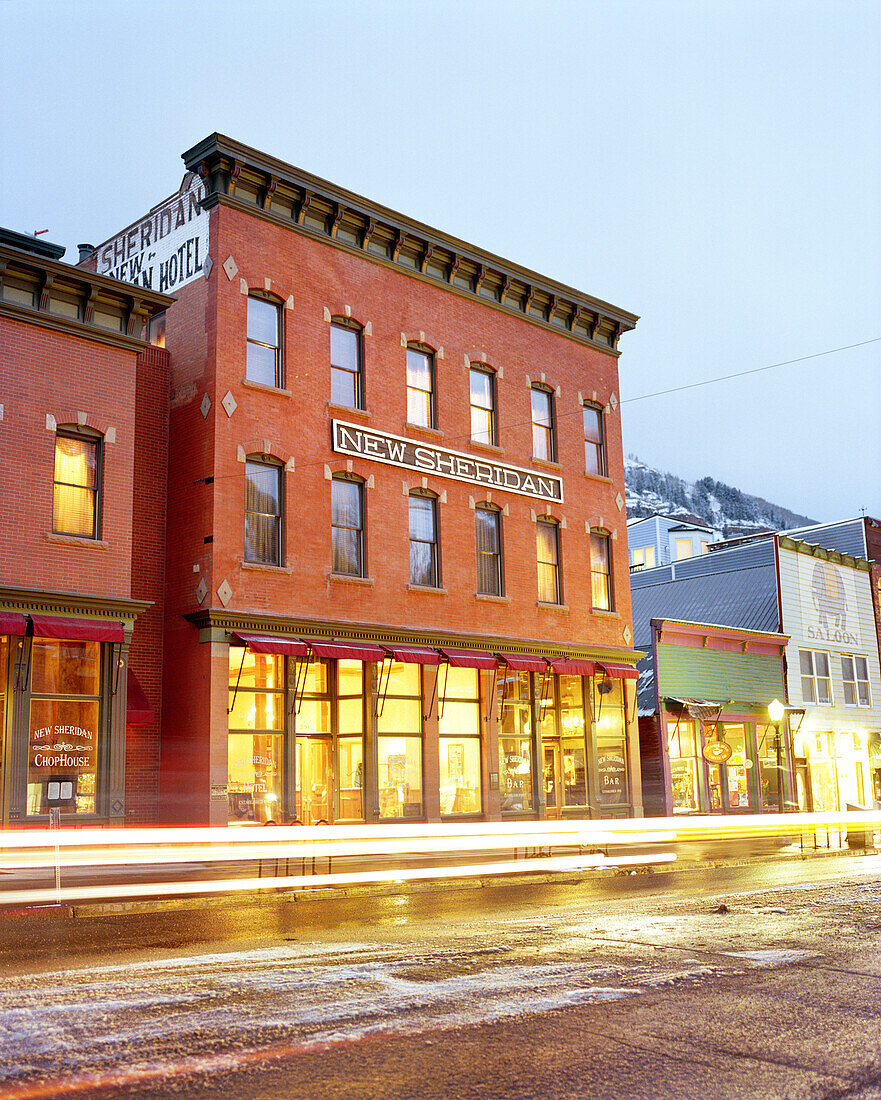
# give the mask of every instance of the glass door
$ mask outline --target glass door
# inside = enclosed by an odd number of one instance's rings
[[[298,799],[298,818],[306,825],[333,822],[333,793],[334,789],[333,770],[333,743],[331,738],[306,737],[298,739]]]
[[[561,784],[560,751],[559,743],[544,741],[543,746],[543,777],[547,817],[553,819],[560,819],[561,815]]]

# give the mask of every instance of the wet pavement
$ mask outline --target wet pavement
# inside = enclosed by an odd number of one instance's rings
[[[504,885],[322,900],[314,897],[237,907],[67,919],[47,914],[4,918],[0,957],[0,1097],[86,1096],[385,1097],[719,1097],[881,1097],[881,857],[870,855],[651,874],[628,874],[556,884]]]

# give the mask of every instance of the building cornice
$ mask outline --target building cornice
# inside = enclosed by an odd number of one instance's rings
[[[109,617],[119,618],[131,623],[153,605],[151,601],[127,599],[96,594],[5,586],[0,586],[0,609],[26,614],[31,612],[87,615],[104,618]]]
[[[797,553],[857,569],[869,573],[872,567],[872,563],[863,559],[847,554],[781,535],[778,538],[780,547]]]
[[[211,607],[183,616],[200,630],[201,641],[223,640],[229,632],[272,633],[282,637],[370,642],[381,645],[447,647],[519,654],[540,654],[555,658],[575,658],[635,666],[644,653],[636,650],[610,647],[562,644],[543,640],[511,639],[497,636],[461,635],[445,632],[409,630],[391,626],[350,623],[342,624],[338,621],[284,618],[267,615],[233,611]]]
[[[183,154],[186,169],[200,173],[206,189],[203,208],[224,205],[261,218],[469,298],[617,357],[619,335],[634,328],[639,317],[483,250],[219,134],[213,134]]]

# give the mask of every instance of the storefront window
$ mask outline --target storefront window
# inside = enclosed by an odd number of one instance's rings
[[[542,684],[544,695],[542,700],[541,725],[545,802],[549,812],[563,807],[585,807],[588,803],[584,699],[582,678],[578,675],[561,674],[549,676]]]
[[[283,760],[284,732],[284,658],[231,647],[229,662],[229,692],[228,797],[229,819],[230,823],[278,821],[284,816]]]
[[[67,641],[33,638],[27,789],[27,812],[29,816],[48,813],[49,809],[57,806],[62,814],[94,814],[97,809],[97,781],[99,746],[101,644],[97,642]]]
[[[594,680],[594,712],[596,728],[597,774],[597,797],[601,806],[623,806],[630,802],[627,753],[624,684],[622,679],[598,676]]]
[[[710,765],[709,777],[712,811],[725,812],[755,810],[755,801],[751,783],[751,775],[754,761],[752,727],[741,724],[720,723],[718,727],[718,738],[725,741],[732,748],[732,754],[726,763],[719,765]],[[704,731],[705,744],[714,736],[714,727],[707,725]],[[776,766],[776,749],[773,759]]]
[[[534,811],[534,800],[532,780],[532,737],[530,679],[530,673],[506,669],[499,673],[501,701],[501,718],[499,736],[499,759],[501,802],[501,811],[510,813]]]
[[[698,781],[695,722],[679,720],[669,734],[669,749],[674,813],[686,813],[698,810]]]
[[[440,810],[442,815],[479,813],[482,808],[481,788],[480,745],[481,722],[478,674],[476,669],[450,667],[446,680],[443,707],[439,719]]]
[[[759,771],[759,779],[762,803],[764,809],[773,811],[779,807],[779,776],[777,746],[777,731],[771,723],[758,727],[759,735],[759,741],[757,751],[757,759]],[[781,764],[783,763],[782,744],[781,745]]]
[[[378,765],[380,818],[418,818],[424,816],[422,782],[422,706],[421,669],[419,665],[394,662],[388,672],[388,688],[378,721]]]

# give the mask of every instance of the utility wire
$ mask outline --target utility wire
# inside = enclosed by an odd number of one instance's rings
[[[672,388],[621,400],[621,404],[634,402],[700,387],[726,380],[738,378],[783,366],[797,363],[867,345],[881,340],[881,336],[853,344],[805,356],[719,377]]]

